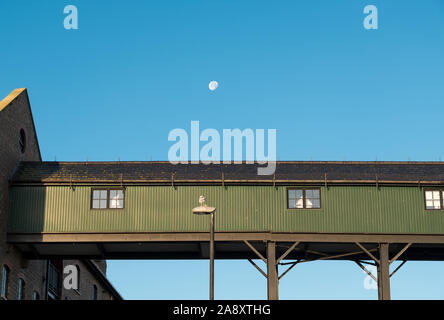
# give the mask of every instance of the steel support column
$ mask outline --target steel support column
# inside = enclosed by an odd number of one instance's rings
[[[267,278],[268,300],[279,300],[279,285],[278,268],[276,260],[276,243],[269,241],[267,244]]]
[[[382,300],[382,287],[380,283],[381,283],[381,269],[379,265],[379,263],[377,263],[377,282],[378,298],[380,300]]]
[[[389,268],[390,264],[389,255],[389,243],[381,243],[379,247],[379,254],[378,277],[378,298],[381,300],[390,300],[390,273]]]

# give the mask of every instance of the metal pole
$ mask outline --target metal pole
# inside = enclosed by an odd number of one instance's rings
[[[210,219],[210,300],[214,300],[214,210],[211,214]]]

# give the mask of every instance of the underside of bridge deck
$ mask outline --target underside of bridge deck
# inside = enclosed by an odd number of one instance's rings
[[[267,280],[268,299],[274,300],[279,298],[279,280],[298,264],[315,261],[334,260],[345,260],[354,262],[378,283],[378,298],[385,300],[390,299],[390,277],[394,274],[408,261],[444,261],[444,237],[437,235],[325,234],[292,234],[256,233],[215,233],[215,259],[241,259],[248,260]],[[8,242],[19,248],[27,259],[45,259],[49,258],[68,259],[144,259],[148,260],[208,259],[210,250],[209,245],[209,235],[204,233],[141,233],[139,234],[8,234]],[[369,264],[377,266],[377,275],[373,275],[365,266]],[[396,261],[403,261],[395,270],[390,271],[390,265]],[[265,271],[253,260],[261,259],[267,267]]]
[[[267,242],[276,242],[276,255],[282,254],[296,242],[300,243],[286,255],[285,259],[323,259],[327,256],[331,259],[348,260],[358,260],[368,258],[367,253],[355,243],[363,244],[364,248],[368,250],[374,249],[381,243],[390,243],[389,254],[394,255],[407,244],[411,244],[401,257],[408,260],[426,260],[437,261],[444,260],[444,236],[437,235],[349,234],[309,234],[287,233],[215,233],[216,259],[253,259],[258,258],[245,242],[251,243],[260,253],[265,255],[267,250]],[[8,234],[8,242],[17,246],[27,256],[31,258],[61,257],[66,258],[80,257],[87,258],[128,259],[207,259],[209,254],[209,233],[191,233],[143,233],[61,234]]]

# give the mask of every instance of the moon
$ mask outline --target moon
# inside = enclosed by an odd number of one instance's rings
[[[219,84],[217,83],[219,82],[212,80],[214,81],[210,81],[208,86],[211,91],[213,91],[217,89]]]

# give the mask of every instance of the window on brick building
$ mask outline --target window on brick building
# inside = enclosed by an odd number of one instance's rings
[[[19,133],[19,145],[21,153],[23,153],[25,152],[26,144],[26,135],[24,129],[21,129]]]
[[[25,281],[21,278],[19,278],[18,282],[17,299],[18,300],[24,300],[25,296]]]
[[[9,273],[10,273],[9,267],[5,265],[3,265],[2,270],[1,289],[1,293],[0,291],[1,298],[6,299],[8,298],[9,277]]]
[[[98,289],[96,285],[93,285],[93,300],[97,300],[98,298]]]
[[[77,264],[75,267],[76,267],[77,273],[77,284],[76,282],[77,287],[76,290],[79,291],[80,291],[80,268]]]
[[[38,292],[37,291],[33,291],[33,294],[32,299],[35,300],[40,300],[40,296]]]
[[[56,300],[60,299],[61,282],[62,266],[62,261],[56,260],[51,260],[48,264],[48,286],[47,284],[48,292],[47,290],[48,299],[52,300]]]

